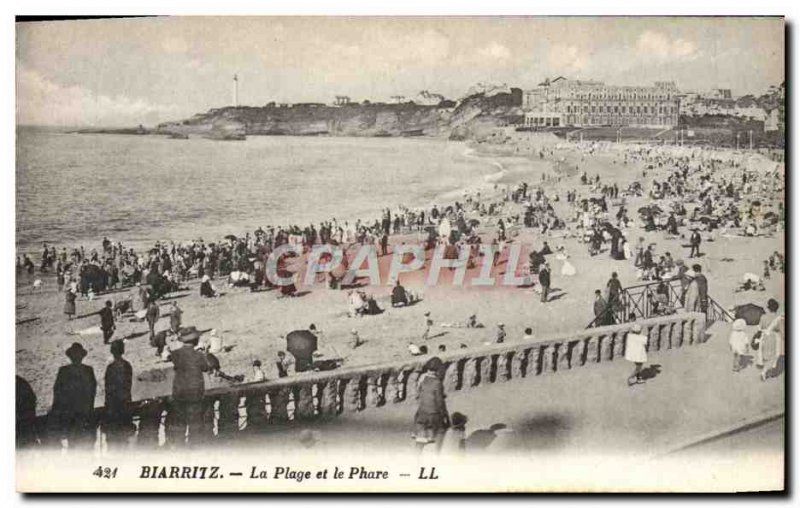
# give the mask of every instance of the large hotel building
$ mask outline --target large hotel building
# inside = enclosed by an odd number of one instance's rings
[[[535,88],[524,93],[523,106],[525,113],[524,125],[531,128],[544,127],[577,126],[639,126],[669,128],[678,124],[679,108],[678,91],[674,82],[656,82],[654,86],[646,87],[609,85],[596,81],[568,80],[562,77],[551,80],[546,80]]]

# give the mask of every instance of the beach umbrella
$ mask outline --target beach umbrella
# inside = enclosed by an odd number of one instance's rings
[[[234,235],[230,234],[224,237],[224,239],[232,241],[236,241],[237,239],[238,238]]]
[[[286,335],[286,340],[287,344],[286,349],[294,356],[296,361],[295,366],[296,371],[301,372],[309,369],[313,362],[313,354],[317,349],[317,337],[308,330],[295,330]]]
[[[734,307],[734,315],[736,319],[744,319],[747,325],[755,325],[759,324],[761,317],[765,314],[765,310],[761,307],[752,303],[748,303]]]

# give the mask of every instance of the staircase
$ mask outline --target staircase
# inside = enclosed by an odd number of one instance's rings
[[[682,308],[685,295],[680,278],[668,281],[654,281],[623,288],[620,298],[620,304],[611,310],[614,317],[615,325],[632,321],[671,314],[678,308]],[[735,319],[725,308],[708,295],[705,309],[707,329],[717,322],[731,322]],[[658,289],[662,282],[666,285],[667,289],[665,297],[658,293]],[[586,328],[595,327],[602,316],[598,316],[589,323]]]

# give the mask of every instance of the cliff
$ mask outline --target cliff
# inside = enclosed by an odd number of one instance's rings
[[[287,105],[268,104],[262,107],[239,106],[213,109],[180,121],[162,123],[154,129],[153,134],[184,134],[205,135],[222,130],[236,130],[248,135],[315,135],[380,137],[399,136],[430,136],[463,139],[481,138],[494,129],[519,121],[522,114],[520,109],[521,95],[513,93],[499,93],[489,96],[479,93],[462,99],[458,104],[444,99],[437,105],[422,105],[411,102],[392,104],[363,102],[332,106],[318,103],[303,103]]]

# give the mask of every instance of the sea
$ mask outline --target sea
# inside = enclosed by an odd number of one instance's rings
[[[382,208],[427,206],[432,203],[457,201],[465,189],[490,184],[503,169],[496,160],[478,155],[464,143],[433,138],[378,138],[251,136],[243,141],[224,141],[193,137],[184,140],[150,135],[81,134],[33,127],[18,129],[16,147],[16,245],[18,253],[39,253],[43,242],[54,246],[97,248],[104,237],[134,248],[147,248],[157,241],[218,240],[229,234],[239,236],[270,225],[311,224],[336,217],[339,221],[379,219]]]

